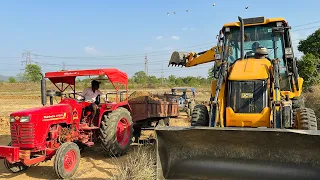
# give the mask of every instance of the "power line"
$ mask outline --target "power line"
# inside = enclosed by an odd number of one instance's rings
[[[305,26],[313,24],[320,23],[320,21],[313,21],[315,22],[311,22],[299,25],[293,26],[291,27],[294,28],[304,26]]]
[[[290,32],[294,32],[304,30],[318,28],[320,28],[320,26],[316,26],[312,27],[305,28],[293,30]]]
[[[140,58],[144,56],[146,54],[144,53],[132,54],[113,56],[100,56],[96,57],[76,56],[61,56],[45,55],[33,53],[33,55],[37,57],[48,58],[68,59],[108,59],[123,58],[127,57],[128,58]],[[164,50],[162,51],[156,51],[147,53],[149,57],[150,56],[157,56],[162,55],[171,54],[173,50]],[[176,50],[187,49],[197,47],[210,47],[210,48],[217,42],[213,42],[209,43],[198,45],[191,46],[180,48],[174,49]],[[212,46],[207,46],[210,45]],[[164,53],[165,52],[167,53]]]
[[[145,73],[148,77],[148,59],[146,54],[145,57]]]

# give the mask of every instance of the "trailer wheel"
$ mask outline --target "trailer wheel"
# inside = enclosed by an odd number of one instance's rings
[[[68,178],[72,177],[75,173],[79,165],[80,161],[80,152],[79,148],[76,143],[70,142],[66,142],[61,145],[57,151],[55,156],[54,163],[53,167],[56,174],[59,178]]]
[[[209,126],[209,117],[208,110],[206,106],[202,104],[200,104],[195,106],[192,114],[191,125],[192,126]]]
[[[317,121],[315,113],[312,109],[308,108],[298,108],[300,109],[296,109],[295,116],[295,127],[297,127],[297,129],[310,130],[317,130]]]
[[[4,161],[4,165],[6,168],[7,169],[13,173],[16,173],[27,169],[29,167],[20,162],[14,163],[13,164],[8,161],[5,158]],[[7,145],[10,146],[11,146],[11,142]]]
[[[128,149],[130,144],[132,143],[133,129],[133,125],[132,118],[129,111],[126,109],[121,107],[106,115],[104,115],[104,119],[102,120],[100,129],[101,135],[101,145],[108,155],[113,156],[120,156],[124,154]]]

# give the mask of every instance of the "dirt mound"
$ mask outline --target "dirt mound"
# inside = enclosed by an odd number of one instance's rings
[[[129,98],[129,101],[144,101],[145,99],[146,96],[148,100],[155,101],[159,100],[160,99],[151,93],[146,91],[135,91],[129,96],[128,100]]]

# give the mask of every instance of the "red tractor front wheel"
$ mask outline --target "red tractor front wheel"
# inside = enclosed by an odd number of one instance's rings
[[[120,156],[126,152],[130,145],[132,141],[133,131],[133,125],[132,119],[130,113],[127,109],[121,107],[106,115],[105,114],[104,118],[101,123],[101,129],[100,127],[101,137],[101,144],[103,148],[109,155],[114,156]]]
[[[7,169],[12,172],[15,173],[25,170],[29,167],[20,162],[14,163],[13,164],[8,161],[5,158],[4,160],[4,165],[6,168]],[[7,145],[10,146],[11,146],[11,142]]]
[[[70,142],[66,142],[61,145],[57,151],[54,161],[54,170],[55,172],[59,178],[68,178],[72,177],[75,173],[79,165],[80,159],[80,151],[78,146],[77,145],[77,144]]]

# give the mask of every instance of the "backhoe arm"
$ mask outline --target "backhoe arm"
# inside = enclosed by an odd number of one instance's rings
[[[183,52],[179,52],[175,51],[172,55],[168,66],[173,65],[178,66],[182,65],[180,66],[190,67],[205,63],[212,62],[218,60],[220,60],[220,53],[216,53],[218,50],[217,46],[214,46],[214,47],[206,51],[198,53],[193,52],[187,53]]]

